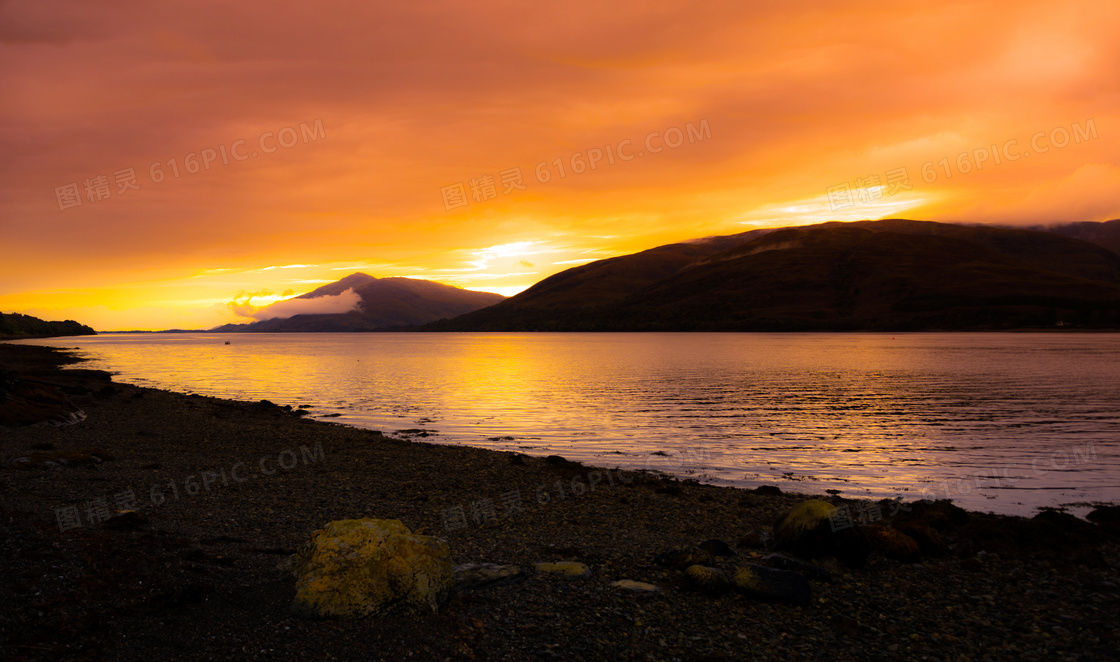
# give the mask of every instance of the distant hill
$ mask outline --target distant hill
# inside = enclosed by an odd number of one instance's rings
[[[494,331],[663,330],[877,330],[988,329],[1056,326],[1059,322],[1077,326],[1120,327],[1120,256],[1098,245],[1056,233],[893,219],[873,222],[835,223],[754,232],[668,246],[588,264],[556,274],[518,295],[489,308],[424,327],[429,330]]]
[[[1052,232],[1098,244],[1110,250],[1115,253],[1120,254],[1120,219],[1101,223],[1091,222],[1076,223],[1037,228],[1041,230]]]
[[[356,273],[340,280],[284,302],[291,308],[291,302],[341,296],[350,289],[359,297],[356,308],[348,312],[328,314],[297,314],[291,317],[267,319],[249,324],[234,324],[217,327],[214,331],[259,332],[352,332],[420,325],[444,318],[451,318],[495,304],[503,300],[503,295],[466,290],[426,280],[396,277],[379,279],[362,273]]]
[[[62,336],[97,335],[92,328],[71,320],[61,321],[46,321],[30,316],[14,313],[5,314],[0,312],[0,340],[27,338],[40,338]]]

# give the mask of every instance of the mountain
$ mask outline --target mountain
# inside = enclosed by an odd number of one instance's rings
[[[1096,244],[1050,232],[893,219],[852,223],[833,223],[756,232],[665,246],[564,271],[495,306],[425,327],[431,330],[536,330],[559,331],[592,330],[865,330],[978,329],[1048,327],[1061,323],[1085,326],[1120,326],[1120,256]]]
[[[97,335],[92,328],[71,320],[61,321],[46,321],[30,316],[14,313],[4,314],[0,312],[0,340],[4,340],[24,338],[40,338],[60,336]]]
[[[1115,253],[1120,254],[1120,219],[1100,223],[1094,222],[1075,223],[1045,227],[1039,229],[1095,243],[1109,249]]]
[[[765,229],[733,235],[707,238],[657,247],[634,254],[605,259],[572,268],[548,277],[525,291],[500,303],[496,307],[433,326],[432,330],[585,330],[572,316],[586,309],[606,309],[632,294],[672,276],[697,261],[750,241],[772,231]]]
[[[355,273],[338,281],[321,287],[309,293],[280,302],[269,307],[278,309],[283,304],[285,310],[314,309],[328,297],[341,297],[351,290],[357,297],[355,309],[349,311],[324,314],[312,313],[295,314],[289,317],[278,317],[247,324],[232,324],[219,327],[213,331],[264,332],[339,332],[370,331],[387,328],[420,325],[444,318],[451,318],[495,304],[503,300],[503,295],[466,290],[426,280],[397,277],[379,279],[363,273]]]

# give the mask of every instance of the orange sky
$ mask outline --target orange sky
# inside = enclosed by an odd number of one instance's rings
[[[412,276],[509,294],[574,264],[688,238],[778,225],[888,217],[1030,224],[1120,218],[1120,4],[1113,0],[1052,2],[582,2],[172,2],[0,1],[0,310],[83,321],[99,329],[206,328],[236,320],[231,303],[262,305],[360,270],[375,276]],[[500,173],[520,167],[524,188],[505,191]],[[489,175],[495,187],[473,200],[470,181]],[[138,188],[121,189],[116,174],[131,168]],[[454,185],[464,186],[466,206],[443,196]],[[906,168],[910,189],[886,182]],[[82,197],[80,207],[64,188],[73,183]],[[602,154],[593,171],[585,166],[595,148]]]

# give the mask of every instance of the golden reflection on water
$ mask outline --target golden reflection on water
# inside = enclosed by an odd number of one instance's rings
[[[314,416],[338,414],[337,421],[386,431],[420,428],[430,431],[426,441],[469,444],[536,454],[554,453],[598,465],[644,467],[737,486],[770,483],[811,492],[838,489],[848,496],[948,496],[967,506],[1014,512],[1042,503],[1120,498],[1120,384],[1120,338],[1109,334],[155,334],[56,339],[49,344],[80,347],[126,381],[176,390],[252,400],[266,398],[282,404],[311,404]],[[1050,455],[1090,444],[1095,456],[1075,465],[1063,466]],[[1001,476],[1000,480],[982,480],[974,474]]]

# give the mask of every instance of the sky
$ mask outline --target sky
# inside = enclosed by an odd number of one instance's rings
[[[378,277],[407,276],[510,295],[571,266],[681,240],[778,226],[897,217],[942,221],[1027,225],[1120,219],[1120,3],[1110,0],[902,3],[818,0],[784,1],[352,2],[0,0],[0,311],[85,322],[98,330],[202,328],[251,320],[255,310],[359,271]]]

